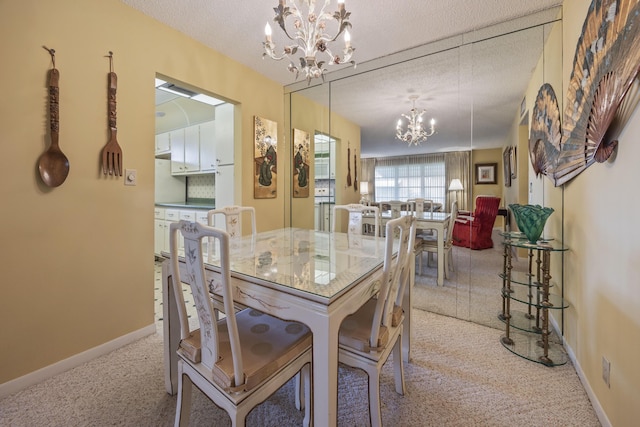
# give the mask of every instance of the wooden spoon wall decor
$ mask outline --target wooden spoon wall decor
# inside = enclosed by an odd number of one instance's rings
[[[347,186],[348,187],[350,187],[352,184],[351,172],[350,163],[350,151],[349,142],[348,144],[347,157],[347,161],[348,171],[346,180]]]
[[[66,179],[69,172],[69,161],[59,147],[59,79],[60,75],[59,71],[55,66],[55,50],[42,47],[49,52],[52,58],[52,68],[49,72],[49,113],[51,140],[51,144],[48,150],[41,155],[38,161],[38,167],[41,178],[45,185],[52,187],[59,187]]]

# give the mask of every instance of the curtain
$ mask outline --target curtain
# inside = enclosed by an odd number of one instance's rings
[[[445,174],[447,185],[447,190],[450,184],[453,179],[460,179],[464,190],[454,191],[446,191],[446,210],[449,211],[453,200],[458,200],[458,209],[463,210],[469,210],[469,199],[471,194],[470,151],[461,151],[457,152],[451,152],[445,153]]]
[[[360,183],[367,182],[368,184],[368,190],[369,192],[367,198],[370,202],[371,201],[375,200],[375,191],[374,187],[375,171],[375,166],[376,158],[365,158],[361,160]]]
[[[444,205],[446,196],[445,167],[445,157],[442,153],[408,156],[375,159],[375,201],[396,200],[405,200],[411,198],[424,198]]]

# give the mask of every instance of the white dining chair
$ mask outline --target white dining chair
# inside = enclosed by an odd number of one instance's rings
[[[348,316],[342,323],[339,332],[339,362],[365,371],[368,376],[369,415],[372,426],[382,426],[380,396],[380,377],[382,368],[392,351],[396,392],[404,396],[405,390],[402,350],[402,337],[404,317],[402,306],[405,289],[409,285],[416,224],[414,215],[406,215],[399,218],[388,221],[386,225],[385,254],[379,292],[354,313]],[[399,243],[396,255],[393,246],[397,238]]]
[[[242,236],[242,225],[243,217],[249,216],[252,229],[252,236],[256,237],[256,216],[254,207],[232,205],[207,211],[207,221],[209,226],[224,229],[229,235],[232,248]],[[224,311],[222,300],[214,295],[214,307],[217,319],[219,317],[219,313]],[[216,251],[216,246],[213,239],[208,239],[207,246],[207,255],[212,256]],[[224,228],[215,221],[217,216],[222,216],[224,219]],[[235,304],[236,310],[240,310],[247,307],[243,305]]]
[[[453,258],[453,230],[458,211],[457,205],[457,201],[453,201],[451,205],[451,212],[446,230],[445,229],[444,254],[445,278],[449,279],[449,270],[454,271]],[[431,238],[428,236],[421,236],[420,252],[418,260],[418,271],[422,271],[422,252],[427,252],[428,257],[427,260],[429,266],[429,261],[433,254],[437,254],[438,250],[437,245],[437,238]]]
[[[229,414],[232,426],[244,426],[247,414],[300,372],[305,388],[305,426],[310,425],[311,409],[311,389],[310,368],[312,357],[312,336],[308,327],[301,323],[282,320],[250,308],[234,312],[233,290],[231,282],[229,248],[230,235],[225,231],[194,222],[181,221],[170,225],[171,274],[173,290],[177,303],[181,339],[178,350],[178,390],[175,426],[185,426],[189,425],[192,387],[193,383],[210,399]],[[219,283],[227,317],[217,321],[210,295],[209,283],[205,280],[202,247],[202,238],[213,238],[220,242],[220,269]],[[189,285],[196,308],[199,328],[191,330],[183,295],[182,282]],[[185,274],[181,274],[179,263],[178,233],[184,237]]]
[[[348,219],[347,233],[351,235],[363,235],[363,223],[364,215],[370,214],[374,217],[373,236],[380,236],[380,210],[378,207],[359,204],[348,204],[346,205],[334,205],[333,210],[332,226],[331,230],[336,232],[338,213],[340,211],[345,211],[349,214]]]
[[[231,238],[242,237],[242,224],[243,214],[245,213],[249,214],[252,228],[252,235],[255,236],[257,234],[256,229],[256,216],[254,207],[232,205],[219,208],[208,211],[207,216],[209,226],[217,226],[217,228],[223,228],[214,222],[216,215],[224,215],[225,226],[224,229],[228,232]]]
[[[433,213],[434,209],[434,204],[433,200],[421,198],[415,198],[411,199],[406,200],[410,205],[411,210],[416,217],[422,216],[424,212],[428,212]],[[416,243],[417,245],[421,243],[420,239],[424,236],[433,236],[433,230],[427,229],[422,229],[418,228],[416,231]]]

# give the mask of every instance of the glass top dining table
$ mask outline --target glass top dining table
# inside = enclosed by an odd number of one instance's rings
[[[260,233],[254,237],[246,236],[234,241],[230,245],[231,256],[230,267],[233,275],[250,277],[267,287],[280,290],[319,302],[328,303],[337,298],[354,284],[382,265],[384,257],[384,238],[375,238],[371,236],[352,236],[345,233],[335,233],[296,228],[283,228]],[[218,251],[214,248],[208,252],[204,263],[215,267],[219,266]],[[397,250],[397,241],[393,250]]]
[[[338,330],[343,319],[357,309],[378,292],[384,256],[385,238],[372,236],[352,236],[345,233],[334,233],[296,228],[284,228],[259,233],[255,236],[245,236],[230,243],[231,275],[234,301],[284,319],[302,322],[311,329],[313,336],[313,378],[314,424],[325,426],[337,425]],[[163,295],[165,374],[166,389],[171,395],[177,391],[177,365],[176,350],[180,340],[176,304],[171,285],[170,259],[163,262]],[[410,298],[413,282],[413,273],[404,299],[405,321],[403,336],[403,359],[410,360],[411,308]],[[215,284],[219,279],[219,262],[215,248],[206,248],[205,277],[213,293],[217,293]],[[185,265],[181,256],[180,269]],[[399,244],[395,241],[394,252]],[[171,254],[162,253],[169,259]]]

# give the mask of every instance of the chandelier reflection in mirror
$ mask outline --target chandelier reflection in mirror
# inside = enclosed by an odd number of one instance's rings
[[[422,116],[427,111],[423,110],[419,112],[416,109],[415,102],[419,97],[413,94],[409,99],[412,101],[413,106],[408,115],[404,114],[401,115],[408,121],[406,130],[403,130],[403,120],[399,118],[396,130],[396,138],[411,145],[418,145],[427,140],[427,138],[435,134],[435,120],[432,118],[430,122],[430,128],[428,132],[423,128],[422,124],[423,120]]]
[[[309,83],[314,78],[324,77],[325,70],[324,65],[328,61],[328,65],[334,65],[350,63],[355,67],[355,61],[349,61],[355,49],[351,45],[350,35],[347,29],[352,27],[349,21],[350,13],[345,10],[345,0],[338,0],[338,10],[332,14],[324,10],[329,6],[330,0],[325,0],[323,6],[316,13],[316,0],[279,0],[278,6],[274,8],[275,14],[274,22],[278,24],[288,38],[295,43],[284,46],[282,54],[277,54],[275,50],[275,44],[272,39],[272,31],[268,22],[265,27],[266,40],[263,44],[265,51],[262,57],[268,56],[276,60],[287,58],[291,60],[288,66],[289,71],[295,74],[295,79],[302,72]],[[344,32],[344,43],[343,56],[334,55],[327,45],[335,40]],[[335,36],[331,36],[326,33],[332,19],[336,19],[338,25]],[[285,21],[288,17],[293,17],[293,25],[295,32],[292,36],[287,29]],[[302,50],[298,67],[294,62],[294,58],[298,50]],[[316,58],[318,52],[326,55],[327,60],[323,60]],[[299,9],[306,4],[306,12]]]

